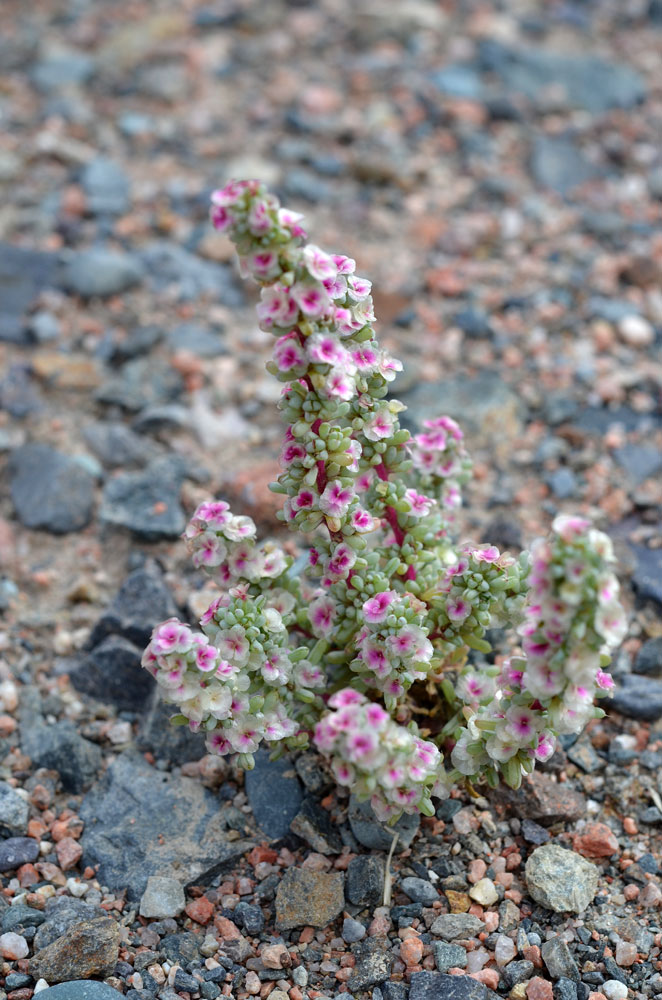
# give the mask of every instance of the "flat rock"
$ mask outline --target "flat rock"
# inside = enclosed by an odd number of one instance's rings
[[[122,473],[107,482],[104,489],[99,518],[103,524],[127,529],[138,537],[148,541],[155,541],[179,538],[186,526],[186,518],[180,501],[181,477],[176,475],[162,463],[155,462],[143,472]]]
[[[635,557],[635,567],[632,577],[632,586],[638,596],[645,601],[650,601],[662,607],[662,549],[651,549],[638,545],[632,545],[631,548]]]
[[[118,163],[105,157],[98,157],[85,166],[81,176],[81,183],[87,197],[87,208],[93,215],[120,215],[127,211],[130,206],[129,185],[128,178]]]
[[[51,898],[47,901],[43,914],[45,918],[43,923],[38,927],[34,939],[34,950],[39,951],[44,949],[64,935],[73,926],[81,922],[87,922],[100,918],[108,918],[107,912],[100,907],[77,898],[64,896]]]
[[[658,677],[662,677],[662,635],[644,642],[636,655],[633,670],[637,674]]]
[[[17,449],[12,453],[9,464],[10,482],[10,494],[18,517],[22,524],[29,528],[46,530],[54,534],[62,534],[81,530],[91,521],[94,501],[94,478],[80,462],[44,444],[30,443]]]
[[[139,754],[125,753],[113,763],[104,777],[85,797],[79,811],[86,826],[81,841],[84,850],[83,861],[85,865],[100,864],[98,879],[112,889],[128,888],[129,900],[139,900],[144,891],[150,875],[159,875],[176,878],[186,886],[205,884],[230,866],[253,845],[245,840],[226,841],[224,832],[225,826],[218,798],[193,779],[168,774],[152,768]]]
[[[442,914],[435,919],[431,927],[431,933],[449,942],[455,939],[471,939],[485,929],[484,923],[479,918],[467,913],[450,914]]]
[[[317,852],[325,855],[339,853],[342,848],[342,841],[338,832],[331,822],[327,811],[323,809],[311,798],[305,798],[300,809],[290,824],[290,831],[305,841]]]
[[[29,966],[31,975],[36,979],[42,977],[56,983],[97,975],[104,977],[112,974],[119,955],[120,925],[109,916],[76,923],[62,936],[33,956]]]
[[[64,790],[77,794],[83,791],[95,778],[101,767],[102,754],[100,748],[95,744],[81,737],[73,723],[66,719],[51,726],[37,725],[32,722],[21,724],[21,748],[36,766],[55,770],[59,773]]]
[[[317,872],[301,869],[289,868],[285,873],[276,891],[276,925],[279,930],[286,930],[302,926],[325,927],[333,921],[342,911],[345,905],[343,874],[339,872],[331,873]]]
[[[109,635],[120,635],[142,650],[149,642],[153,629],[164,620],[177,615],[177,608],[160,568],[156,562],[149,560],[144,566],[131,572],[123,581],[116,595],[95,625],[89,643],[91,648],[95,647]]]
[[[194,733],[186,726],[173,726],[169,720],[176,712],[176,706],[163,702],[156,691],[149,709],[141,718],[137,741],[138,749],[152,752],[156,763],[166,762],[171,765],[180,766],[185,763],[201,759],[206,754],[205,739],[202,733]]]
[[[141,251],[141,259],[147,273],[149,282],[155,290],[160,291],[167,289],[173,290],[178,301],[190,301],[205,297],[217,301],[232,308],[241,307],[244,303],[243,293],[236,279],[232,268],[204,259],[176,244],[165,241],[155,241]]]
[[[566,978],[577,983],[580,979],[580,974],[576,963],[570,952],[567,942],[557,935],[543,942],[541,946],[542,959],[552,979]]]
[[[608,712],[614,711],[631,718],[643,721],[654,721],[662,718],[662,680],[645,675],[637,674],[627,674],[622,677],[619,685],[614,689],[613,696],[604,703]]]
[[[0,313],[0,341],[19,343],[26,343],[26,312],[42,290],[56,285],[59,265],[57,256],[54,254],[25,249],[0,241],[0,299],[2,306]]]
[[[346,878],[345,889],[348,901],[354,905],[365,906],[376,906],[383,897],[385,870],[384,860],[381,856],[363,854],[353,858],[348,865]]]
[[[261,748],[255,756],[255,768],[245,773],[245,789],[257,824],[261,831],[272,839],[278,839],[286,835],[303,802],[303,792],[292,761],[287,756],[273,762],[269,760],[269,751]]]
[[[11,871],[26,863],[33,863],[39,856],[39,843],[32,838],[22,837],[12,837],[0,842],[0,872]]]
[[[3,780],[0,784],[0,835],[4,837],[22,836],[26,834],[29,815],[29,804],[27,799],[22,797],[13,787]]]
[[[147,918],[156,918],[160,919],[178,916],[184,909],[186,902],[183,888],[180,882],[175,879],[165,876],[151,876],[148,880],[140,901],[140,916]]]
[[[560,821],[574,821],[584,816],[586,805],[584,797],[567,783],[559,784],[553,781],[550,776],[535,770],[530,777],[524,780],[520,789],[516,791],[503,787],[490,794],[493,801],[504,806],[515,816],[520,819],[530,819],[544,826],[549,826]]]
[[[121,636],[112,636],[107,637],[83,658],[82,662],[69,675],[73,687],[77,690],[107,704],[112,704],[119,710],[141,712],[152,701],[156,684],[153,678],[141,665],[142,650]]]
[[[132,466],[143,467],[154,455],[153,447],[145,439],[121,422],[109,421],[98,421],[87,425],[83,429],[83,435],[88,446],[100,460],[106,468],[114,468]]]
[[[118,992],[104,983],[99,981],[77,980],[50,987],[37,995],[45,1000],[117,1000]]]
[[[528,890],[534,900],[549,909],[559,912],[569,912],[581,913],[590,905],[597,891],[599,875],[599,871],[596,866],[575,852],[551,843],[542,846],[533,851],[526,862],[525,877]]]
[[[395,832],[399,833],[394,853],[399,853],[409,846],[418,831],[420,824],[420,816],[405,814],[391,827],[380,822],[375,815],[369,801],[359,802],[352,796],[350,800],[348,818],[353,835],[362,845],[371,849],[382,850],[390,849]]]
[[[65,265],[62,278],[63,287],[68,291],[84,298],[100,297],[104,298],[124,292],[141,283],[144,275],[143,267],[137,259],[131,255],[100,248],[93,248],[88,250],[76,252]]]
[[[355,960],[355,966],[348,982],[349,989],[354,991],[366,989],[371,986],[382,983],[389,978],[393,961],[393,956],[385,945],[384,939],[374,937],[359,942],[353,945],[351,950]]]
[[[599,176],[599,169],[585,158],[582,152],[571,139],[560,136],[546,136],[540,135],[535,137],[532,148],[530,167],[532,175],[539,185],[550,188],[562,195],[567,195],[576,187]]]
[[[467,975],[451,975],[439,972],[426,971],[412,973],[410,983],[409,1000],[467,1000],[493,1000],[497,995],[483,984]]]

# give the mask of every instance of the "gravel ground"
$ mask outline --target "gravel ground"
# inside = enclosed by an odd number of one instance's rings
[[[228,997],[495,1000],[611,1000],[662,995],[662,618],[662,5],[659,0],[539,2],[195,0],[169,4],[153,0],[4,0],[0,8],[0,287],[0,1000],[112,1000],[118,991],[133,1000]],[[587,511],[615,542],[631,630],[614,663],[619,688],[606,718],[557,752],[524,792],[452,797],[433,818],[400,826],[390,907],[382,906],[386,836],[367,811],[338,793],[314,754],[272,765],[264,758],[246,779],[225,761],[206,757],[198,737],[173,729],[138,661],[153,624],[172,613],[194,618],[209,602],[177,539],[189,514],[209,494],[223,495],[274,534],[276,501],[268,492],[281,432],[273,413],[279,388],[264,371],[271,338],[255,328],[254,295],[236,276],[229,246],[207,226],[208,191],[231,177],[260,176],[306,217],[316,243],[352,255],[374,283],[381,338],[407,365],[396,386],[412,421],[444,411],[463,422],[476,463],[462,532],[513,550],[529,543],[559,511]]]

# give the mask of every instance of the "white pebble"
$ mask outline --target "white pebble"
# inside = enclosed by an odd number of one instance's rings
[[[67,879],[66,886],[67,889],[71,895],[77,898],[82,898],[87,893],[89,888],[88,884],[77,878],[71,877]]]
[[[37,982],[34,989],[34,994],[42,992],[50,986],[42,977]]]
[[[494,903],[498,900],[498,894],[495,886],[491,879],[485,878],[481,878],[469,891],[470,897],[481,905],[488,906]]]
[[[619,323],[619,331],[623,340],[628,344],[635,347],[643,346],[647,346],[652,343],[655,333],[653,326],[643,317],[636,315],[627,315]]]
[[[10,960],[17,960],[27,957],[29,950],[26,939],[22,936],[13,932],[8,932],[0,935],[0,954],[4,958]]]
[[[503,967],[515,957],[517,949],[515,943],[511,938],[504,934],[499,934],[496,941],[495,948],[495,956],[498,967]]]
[[[601,990],[608,999],[609,1000],[626,1000],[628,993],[628,987],[620,981],[611,979],[602,985]]]

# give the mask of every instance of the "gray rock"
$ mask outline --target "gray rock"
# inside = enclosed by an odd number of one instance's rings
[[[155,290],[162,291],[167,288],[175,289],[178,301],[192,301],[205,296],[233,308],[244,305],[244,297],[235,277],[233,269],[228,266],[206,260],[173,243],[159,241],[148,245],[141,253],[141,259],[147,273],[149,282]]]
[[[393,957],[386,946],[384,939],[374,938],[369,938],[352,946],[352,950],[356,963],[348,984],[350,990],[354,991],[366,989],[371,986],[382,983],[390,977]]]
[[[401,890],[414,902],[420,903],[425,906],[429,906],[439,899],[439,895],[433,884],[426,879],[414,877],[406,877],[401,881],[400,886]]]
[[[118,992],[101,981],[79,980],[65,983],[50,987],[37,995],[45,1000],[117,1000]]]
[[[632,579],[632,586],[639,597],[645,601],[650,601],[662,607],[662,549],[651,549],[638,545],[632,545],[631,548],[635,557],[636,564]]]
[[[141,665],[142,650],[121,636],[108,636],[85,657],[78,666],[70,672],[70,680],[75,689],[107,704],[112,704],[119,710],[141,712],[152,700],[156,685],[154,679]]]
[[[45,922],[46,918],[46,914],[42,911],[23,904],[15,904],[7,908],[2,915],[2,933],[13,932],[22,933],[22,928],[30,927],[37,928]]]
[[[537,183],[553,190],[562,195],[566,195],[579,185],[596,178],[599,174],[598,169],[586,159],[581,151],[572,140],[559,136],[547,136],[539,135],[534,140],[531,155],[530,167],[532,175]]]
[[[45,921],[38,927],[34,940],[34,947],[36,951],[42,950],[65,934],[70,927],[82,921],[90,921],[100,917],[108,917],[107,912],[100,907],[87,903],[81,899],[66,896],[62,897],[54,897],[47,901],[44,913]]]
[[[130,208],[129,182],[127,177],[120,165],[113,161],[104,157],[99,157],[88,164],[82,172],[81,183],[87,197],[87,206],[92,215],[120,215],[126,212]]]
[[[104,977],[112,974],[119,955],[120,929],[119,923],[106,916],[88,921],[81,921],[71,926],[62,937],[57,939],[33,956],[29,964],[30,973],[35,979],[48,977],[51,982],[67,982],[73,979],[96,975]]]
[[[662,635],[645,641],[640,648],[635,658],[633,670],[636,674],[658,677],[662,677]]]
[[[580,980],[579,970],[571,954],[567,943],[558,935],[542,943],[541,950],[543,961],[552,979],[566,978],[576,982]]]
[[[597,891],[599,875],[599,871],[596,866],[578,854],[552,843],[543,845],[532,852],[526,864],[525,877],[528,890],[534,900],[549,909],[559,912],[570,912],[581,913],[590,905]]]
[[[605,761],[599,756],[588,738],[581,738],[566,751],[568,758],[586,773],[595,773],[605,767]]]
[[[95,744],[81,737],[73,723],[67,720],[58,722],[51,726],[35,725],[33,719],[21,724],[21,749],[32,761],[35,766],[56,770],[60,776],[63,788],[75,794],[82,792],[95,778],[101,767],[102,756],[100,748]]]
[[[90,640],[90,646],[95,647],[109,635],[121,635],[142,650],[149,641],[153,630],[160,622],[177,615],[177,608],[158,564],[150,559],[143,567],[135,570],[125,578],[113,600],[94,627]]]
[[[186,902],[183,888],[180,882],[175,879],[165,876],[151,876],[147,881],[146,887],[141,897],[139,913],[142,917],[159,919],[178,916],[184,909]]]
[[[303,926],[326,927],[344,910],[344,878],[341,872],[328,873],[292,868],[288,868],[285,873],[276,891],[276,927],[281,931]]]
[[[468,976],[461,975],[455,976],[439,972],[423,971],[413,973],[410,982],[409,1000],[467,1000],[493,1000],[497,995],[483,984]]]
[[[413,840],[420,826],[420,816],[405,814],[391,827],[379,822],[369,802],[358,802],[353,795],[350,799],[348,818],[352,832],[357,841],[367,848],[378,850],[389,850],[393,841],[394,833],[398,832],[398,839],[395,849],[395,853],[399,853],[407,848]]]
[[[186,526],[186,518],[180,502],[180,490],[183,477],[160,461],[151,463],[144,472],[124,473],[118,475],[105,484],[99,516],[103,524],[127,529],[140,538],[149,541],[179,538]]]
[[[44,444],[29,443],[13,451],[9,464],[11,497],[18,517],[22,524],[29,528],[46,530],[54,534],[63,534],[80,530],[91,521],[94,501],[94,478],[79,462]]]
[[[255,768],[245,773],[245,789],[257,824],[261,831],[272,839],[279,839],[289,832],[291,822],[298,813],[303,801],[303,793],[292,762],[289,758],[285,757],[273,762],[269,761],[269,752],[262,747],[255,756]]]
[[[182,376],[171,366],[157,358],[147,357],[134,357],[123,364],[119,374],[108,379],[99,388],[94,395],[96,401],[113,406],[118,406],[130,412],[137,412],[144,409],[147,405],[160,405],[177,401],[181,395],[183,388]]]
[[[0,381],[0,409],[4,410],[17,419],[22,419],[30,414],[35,413],[43,408],[41,395],[36,388],[28,367],[24,364],[10,364],[6,370],[6,374]],[[8,450],[12,444],[12,439],[8,434],[1,450]]]
[[[467,957],[466,949],[459,945],[442,942],[433,942],[433,953],[437,970],[441,973],[446,973],[449,969],[455,967],[462,968],[466,967]]]
[[[63,284],[66,290],[85,298],[100,297],[104,298],[121,293],[137,285],[142,281],[144,274],[143,268],[138,260],[131,255],[100,248],[93,248],[85,251],[76,252],[66,264],[63,275]]]
[[[173,726],[169,720],[176,712],[176,707],[163,702],[157,693],[148,712],[142,716],[137,741],[138,749],[152,752],[157,763],[165,763],[178,766],[191,761],[200,760],[206,753],[204,733],[194,733],[186,726]]]
[[[662,471],[662,455],[659,449],[652,445],[634,445],[630,444],[626,447],[615,449],[613,454],[617,461],[625,470],[633,484],[638,485],[653,476]]]
[[[199,947],[202,941],[196,934],[189,932],[183,932],[165,935],[161,941],[160,948],[164,953],[167,959],[172,962],[177,962],[186,965],[195,960],[199,955]]]
[[[83,435],[88,446],[107,468],[114,468],[132,466],[144,466],[154,455],[153,447],[140,436],[124,424],[119,422],[105,421],[100,421],[88,425],[83,428]]]
[[[358,855],[348,864],[345,889],[348,901],[355,905],[372,907],[378,904],[383,897],[385,872],[384,858],[373,855]]]
[[[484,930],[485,925],[479,918],[467,913],[448,914],[442,914],[435,919],[430,928],[432,934],[447,941],[451,941],[457,938],[469,940]]]
[[[469,338],[489,338],[493,336],[493,331],[487,313],[482,309],[475,307],[470,307],[461,311],[454,316],[452,320],[453,325],[459,327]]]
[[[145,407],[135,418],[132,423],[133,429],[140,434],[157,434],[161,432],[176,431],[189,426],[191,422],[191,413],[187,407],[174,403]]]
[[[523,819],[521,822],[521,833],[524,839],[527,843],[531,843],[537,846],[541,846],[549,841],[551,836],[549,832],[543,827],[529,819]]]
[[[344,919],[342,929],[342,937],[345,942],[351,944],[356,943],[364,938],[366,933],[366,928],[361,922],[350,917]]]
[[[624,319],[630,316],[640,316],[638,307],[633,303],[627,300],[622,300],[600,296],[591,296],[588,303],[588,311],[591,317],[602,319],[614,324],[618,324]]]
[[[516,985],[527,981],[534,975],[535,967],[531,961],[527,960],[511,961],[502,971],[502,977],[504,982],[509,989]]]
[[[568,55],[564,52],[533,46],[511,47],[490,39],[479,45],[479,59],[481,68],[496,74],[510,91],[522,94],[530,100],[536,101],[552,86],[563,89],[568,105],[600,114],[612,108],[632,108],[644,100],[646,93],[643,78],[629,66],[588,55]]]
[[[7,837],[26,835],[29,815],[29,803],[10,785],[2,780],[0,784],[0,836]]]
[[[12,837],[0,842],[0,872],[11,871],[26,863],[33,863],[39,856],[39,843],[32,838],[22,837]]]
[[[140,899],[150,875],[163,875],[176,878],[185,885],[206,884],[253,846],[245,840],[226,841],[224,831],[225,825],[217,797],[194,780],[157,771],[138,754],[124,753],[112,764],[101,781],[86,796],[79,811],[86,827],[81,839],[84,865],[100,864],[99,881],[113,889],[128,888],[129,900]]]
[[[614,690],[613,697],[609,699],[605,706],[609,712],[614,711],[631,718],[646,721],[654,721],[662,718],[662,681],[649,676],[637,674],[626,674],[620,679],[621,683]]]
[[[182,323],[167,334],[168,345],[172,351],[186,351],[203,358],[213,358],[227,353],[227,348],[220,333],[216,330],[194,323]]]
[[[332,825],[327,812],[317,805],[313,799],[305,798],[297,814],[290,823],[290,831],[305,841],[317,852],[325,855],[339,853],[342,848],[342,841],[336,828]]]
[[[465,98],[471,100],[482,100],[485,95],[485,87],[478,72],[468,64],[452,64],[430,74],[431,81],[440,92],[452,97]]]
[[[38,90],[45,94],[49,94],[71,86],[79,86],[89,81],[95,70],[94,60],[76,49],[54,51],[46,55],[34,65],[30,74],[32,82]]]
[[[55,340],[59,337],[61,330],[60,324],[56,316],[46,310],[39,310],[30,317],[29,326],[30,332],[37,342],[44,343]]]
[[[265,924],[265,920],[263,912],[260,906],[250,904],[241,900],[235,907],[233,911],[234,921],[251,936],[257,936],[264,928]]]
[[[455,378],[435,383],[422,382],[410,392],[404,394],[402,400],[409,408],[402,421],[411,431],[419,432],[422,420],[429,419],[431,414],[446,414],[462,422],[462,427],[476,435],[482,434],[489,439],[496,437],[515,437],[521,429],[525,411],[523,404],[496,372],[484,370],[474,376],[459,375]]]
[[[578,488],[577,478],[572,470],[566,466],[562,466],[547,475],[546,481],[555,497],[562,499],[566,499],[576,495]]]

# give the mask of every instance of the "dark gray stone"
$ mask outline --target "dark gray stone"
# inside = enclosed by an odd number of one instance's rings
[[[580,981],[579,970],[571,954],[567,943],[558,935],[542,943],[541,950],[543,961],[552,979],[558,979],[562,977],[574,981]]]
[[[393,957],[382,938],[369,938],[353,945],[351,949],[356,961],[354,969],[348,983],[349,990],[361,990],[382,983],[390,977]]]
[[[452,97],[465,98],[471,100],[484,100],[486,90],[478,72],[468,64],[452,64],[430,74],[430,80],[441,93]]]
[[[135,357],[123,363],[120,373],[104,382],[95,393],[95,400],[108,405],[117,406],[131,412],[137,412],[144,409],[147,405],[159,405],[177,401],[181,395],[183,388],[183,381],[181,376],[174,368],[158,358],[144,357]]]
[[[518,984],[529,980],[534,974],[535,968],[532,962],[528,960],[511,961],[502,971],[503,981],[509,989]]]
[[[13,932],[21,933],[20,928],[30,927],[37,928],[46,921],[46,914],[42,911],[23,904],[15,904],[7,908],[2,915],[2,933]]]
[[[93,248],[85,251],[76,252],[65,265],[62,281],[65,289],[84,298],[100,297],[104,298],[124,292],[137,285],[143,280],[144,272],[140,263],[134,256],[100,248]]]
[[[37,389],[29,368],[26,364],[17,363],[9,365],[4,376],[0,381],[0,409],[4,410],[16,419],[22,419],[31,414],[37,412],[43,408],[41,393]],[[9,445],[3,445],[3,449]]]
[[[462,968],[466,966],[467,960],[467,954],[466,949],[459,945],[438,941],[433,943],[433,952],[437,970],[441,973],[445,973],[451,968],[455,967]]]
[[[317,852],[325,855],[329,854],[340,853],[342,846],[342,841],[338,832],[331,822],[328,813],[324,810],[311,798],[305,798],[297,814],[290,823],[290,831],[305,841]]]
[[[103,524],[127,529],[140,538],[149,541],[179,538],[186,526],[186,518],[180,502],[180,491],[183,477],[162,461],[153,462],[144,472],[119,474],[105,484],[99,517]]]
[[[631,718],[644,721],[654,721],[662,718],[662,681],[648,676],[638,674],[624,675],[621,679],[621,684],[615,688],[612,698],[605,702],[605,707],[608,712],[614,711]]]
[[[554,996],[555,1000],[578,1000],[577,984],[570,979],[561,976],[554,984]]]
[[[546,481],[555,497],[562,499],[566,499],[576,495],[578,488],[577,478],[572,470],[566,466],[562,466],[547,475]]]
[[[94,627],[89,643],[93,648],[109,635],[117,634],[135,644],[139,649],[143,649],[149,641],[154,628],[163,621],[177,615],[177,609],[169,589],[164,580],[160,568],[156,562],[149,560],[143,567],[135,570],[124,579],[115,597]]]
[[[203,358],[213,358],[227,353],[227,348],[220,333],[216,330],[194,323],[182,323],[167,334],[168,345],[172,351],[186,351]]]
[[[154,447],[147,441],[124,424],[119,422],[100,421],[84,427],[83,435],[89,447],[107,468],[112,468],[132,466],[143,466],[154,456]]]
[[[54,534],[63,534],[80,530],[91,521],[94,501],[94,478],[78,461],[57,451],[45,444],[29,443],[15,450],[10,459],[9,465],[11,497],[18,517],[22,524],[29,528],[46,530]]]
[[[185,965],[190,963],[199,957],[199,947],[202,941],[196,934],[188,932],[170,934],[163,937],[160,944],[160,948],[164,953],[167,959],[172,962],[180,962]]]
[[[413,901],[421,904],[425,906],[429,906],[439,899],[439,894],[431,882],[423,878],[411,877],[406,877],[400,883],[401,890]]]
[[[534,140],[531,155],[530,167],[532,175],[538,184],[550,188],[562,195],[566,195],[579,185],[596,178],[599,174],[598,169],[586,159],[581,151],[572,140],[559,136],[547,136],[539,135]]]
[[[439,972],[424,971],[412,973],[410,983],[409,1000],[467,1000],[491,1000],[498,995],[488,989],[485,985],[466,975],[450,975]]]
[[[614,450],[614,456],[625,471],[633,484],[638,485],[653,476],[662,471],[662,454],[658,448],[652,445],[630,445]]]
[[[26,343],[26,327],[25,314],[42,290],[57,285],[58,260],[55,254],[24,249],[0,241],[0,299],[2,306],[0,313],[0,341],[19,343]]]
[[[362,845],[371,849],[382,850],[389,850],[393,841],[394,834],[398,832],[398,839],[395,849],[395,853],[399,853],[404,850],[410,845],[420,826],[420,816],[404,814],[392,827],[381,823],[375,815],[369,801],[359,802],[352,796],[350,800],[348,818],[353,835]]]
[[[180,968],[175,972],[174,986],[175,990],[185,991],[189,993],[197,992],[201,982],[194,977],[186,973]]]
[[[79,980],[64,983],[50,987],[37,995],[47,1000],[117,1000],[118,992],[104,983],[97,981]]]
[[[130,207],[129,182],[127,177],[120,165],[113,161],[104,157],[99,157],[88,164],[82,172],[81,183],[87,197],[87,208],[94,215],[120,215],[126,212]]]
[[[521,429],[526,410],[523,403],[495,371],[484,370],[473,376],[459,375],[455,378],[436,382],[421,382],[411,391],[403,394],[402,400],[408,407],[407,413],[403,414],[402,423],[415,432],[419,432],[421,422],[432,414],[444,413],[462,422],[464,428],[476,434],[484,434],[488,439],[497,435],[502,439],[504,434],[514,436]]]
[[[89,921],[99,917],[107,917],[107,912],[100,907],[85,902],[84,900],[66,896],[52,898],[47,901],[44,912],[44,920],[38,928],[34,940],[34,947],[36,951],[41,950],[64,935],[69,928],[80,921]]]
[[[81,737],[73,723],[67,720],[58,722],[51,726],[35,725],[34,720],[30,719],[21,724],[21,749],[32,761],[35,766],[56,770],[60,776],[63,788],[75,794],[82,792],[96,777],[101,767],[102,756],[100,748],[95,744]]]
[[[471,307],[461,311],[454,316],[452,320],[453,325],[459,327],[469,338],[489,338],[493,336],[493,331],[487,313],[482,309],[475,307]]]
[[[383,1000],[407,1000],[408,994],[409,993],[407,985],[403,982],[393,981],[386,981],[381,984],[380,992],[382,993]]]
[[[366,934],[366,927],[359,921],[350,917],[344,918],[342,929],[342,937],[345,942],[351,944],[356,943],[364,938]]]
[[[140,256],[148,276],[148,281],[155,290],[161,291],[167,288],[176,289],[178,301],[191,301],[203,297],[218,301],[232,308],[238,307],[244,304],[244,297],[235,277],[233,268],[204,259],[173,243],[158,241],[149,245],[142,251]]]
[[[255,768],[245,773],[245,788],[257,825],[264,834],[274,840],[283,837],[289,832],[291,823],[299,811],[303,801],[303,793],[291,759],[285,757],[273,762],[269,761],[269,752],[262,747],[255,756]]]
[[[193,779],[172,775],[153,769],[139,754],[125,753],[113,763],[104,777],[85,797],[79,811],[86,827],[81,840],[84,865],[100,865],[98,879],[113,889],[128,888],[129,900],[141,898],[149,875],[165,875],[179,879],[184,885],[205,884],[234,863],[252,844],[246,840],[226,841],[224,833],[225,825],[218,798]]]
[[[33,863],[39,856],[39,843],[32,838],[22,837],[12,837],[0,842],[0,872],[11,871],[26,863]]]
[[[605,762],[597,753],[589,739],[579,739],[566,752],[568,758],[586,773],[595,773],[605,767]]]
[[[145,407],[135,418],[132,423],[133,429],[140,434],[157,434],[161,432],[176,431],[189,426],[191,417],[189,408],[175,403]]]
[[[265,925],[265,919],[261,907],[241,901],[235,907],[233,911],[235,922],[251,936],[256,936],[262,931]]]
[[[0,836],[7,837],[26,835],[29,815],[29,803],[10,785],[3,781],[0,785]]]
[[[521,833],[524,840],[537,846],[541,846],[549,841],[551,836],[547,830],[543,827],[529,819],[523,819],[521,822]]]
[[[147,714],[142,717],[137,740],[138,749],[150,751],[158,763],[165,762],[171,765],[179,766],[190,761],[199,760],[206,754],[205,737],[201,732],[194,733],[186,726],[173,726],[169,720],[176,712],[176,706],[170,705],[162,701],[157,693]]]
[[[631,108],[644,101],[646,90],[642,77],[627,64],[612,62],[593,55],[568,55],[562,52],[535,46],[512,47],[490,39],[482,42],[479,47],[479,62],[482,69],[496,74],[510,91],[521,94],[531,101],[537,101],[552,86],[563,89],[568,105],[599,114],[613,108]]]
[[[141,665],[142,650],[121,636],[108,636],[85,657],[77,668],[70,672],[70,680],[75,689],[105,703],[114,705],[118,710],[141,712],[152,699],[156,685],[154,679]]]
[[[379,904],[383,896],[385,871],[384,858],[373,855],[358,855],[348,864],[345,890],[348,901],[355,905],[372,907]]]
[[[637,674],[658,677],[662,677],[662,636],[658,636],[643,643],[636,656],[633,667],[633,671]]]
[[[546,844],[534,850],[527,861],[525,872],[525,877],[528,890],[534,900],[549,909],[559,912],[570,912],[581,913],[590,905],[597,891],[599,875],[599,871],[595,865],[573,851],[567,850],[556,844]]]
[[[650,601],[662,607],[662,548],[652,549],[637,545],[632,545],[631,548],[635,557],[636,566],[632,576],[632,586],[639,597],[645,601]]]
[[[49,94],[71,86],[78,86],[88,82],[95,72],[95,65],[93,59],[84,53],[77,50],[55,51],[46,55],[34,65],[30,74],[32,82],[39,91],[45,94]]]

